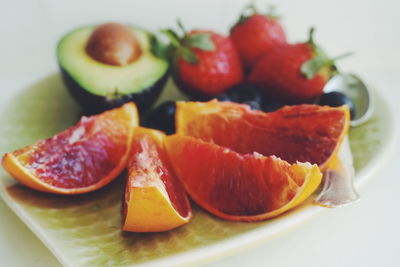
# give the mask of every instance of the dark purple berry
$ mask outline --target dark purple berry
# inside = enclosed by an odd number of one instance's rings
[[[261,106],[258,102],[254,101],[245,101],[247,102],[243,102],[242,104],[246,104],[250,106],[252,108],[250,109],[257,110],[261,110]]]
[[[223,93],[215,97],[217,100],[222,102],[223,101],[231,101],[230,97],[225,93]]]
[[[228,95],[232,102],[242,103],[250,101],[252,101],[257,102],[261,107],[262,101],[262,97],[257,87],[247,83],[242,83],[232,87],[226,92],[224,93]]]
[[[333,92],[322,94],[318,99],[318,104],[321,105],[325,105],[333,107],[336,107],[344,105],[348,105],[349,107],[351,118],[353,118],[355,114],[354,113],[354,106],[351,100],[344,94],[340,92],[334,91]]]
[[[175,119],[176,105],[174,101],[166,101],[157,107],[152,111],[150,113],[147,117],[146,121],[145,126],[163,131],[168,134],[171,134],[175,132]]]
[[[268,103],[268,102],[263,104],[262,109],[265,112],[273,112],[277,110],[286,105],[286,104],[278,102],[272,102]]]

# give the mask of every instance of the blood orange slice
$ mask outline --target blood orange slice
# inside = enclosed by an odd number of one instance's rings
[[[128,168],[128,175],[122,213],[123,219],[123,225],[122,229],[126,231],[143,232],[157,232],[166,231],[177,227],[189,222],[191,215],[191,210],[189,202],[185,192],[179,180],[176,179],[170,168],[168,160],[164,148],[164,140],[166,136],[159,131],[145,128],[138,128],[135,133],[132,145],[132,152]]]
[[[258,221],[274,217],[296,206],[308,197],[320,184],[322,175],[317,165],[312,165],[308,163],[302,163],[290,164],[274,156],[264,156],[258,153],[240,154],[229,149],[191,137],[178,135],[173,135],[166,138],[166,146],[170,160],[176,174],[183,183],[186,190],[194,201],[200,206],[214,215],[225,219],[239,221]]]
[[[242,154],[257,152],[263,155],[274,155],[294,164],[297,161],[315,163],[324,171],[328,162],[337,152],[349,128],[349,112],[347,106],[334,108],[325,106],[309,105],[286,106],[275,112],[267,113],[251,109],[246,105],[229,102],[218,102],[214,100],[206,103],[196,102],[177,102],[176,125],[177,133],[198,138],[225,147]]]
[[[135,105],[131,103],[95,116],[84,117],[74,126],[48,139],[39,141],[34,144],[4,155],[2,162],[3,167],[19,182],[36,190],[60,194],[78,194],[92,191],[103,187],[119,175],[126,166],[129,156],[134,129],[138,124],[138,113]]]

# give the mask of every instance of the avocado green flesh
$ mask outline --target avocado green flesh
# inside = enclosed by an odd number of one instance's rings
[[[149,34],[142,30],[136,28],[130,27],[139,41],[142,53],[138,60],[124,66],[115,66],[104,64],[91,58],[86,52],[85,48],[88,40],[95,27],[87,27],[76,30],[65,36],[59,43],[57,50],[58,61],[60,65],[79,85],[87,91],[93,94],[110,98],[114,98],[123,95],[138,93],[156,83],[168,70],[168,62],[153,55],[151,51],[151,43]]]

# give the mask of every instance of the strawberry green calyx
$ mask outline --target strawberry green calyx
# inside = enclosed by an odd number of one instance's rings
[[[301,73],[308,79],[312,79],[322,68],[326,67],[335,69],[334,62],[327,56],[323,50],[316,45],[313,39],[314,28],[311,28],[309,32],[309,38],[307,42],[305,43],[309,44],[312,48],[313,53],[313,57],[309,60],[304,63],[301,67]]]
[[[276,14],[276,10],[275,6],[271,5],[268,6],[268,11],[265,13],[261,13],[255,5],[256,4],[252,3],[248,5],[242,10],[242,12],[238,20],[231,28],[230,30],[243,23],[248,19],[254,15],[257,14],[263,15],[268,18],[273,20],[277,20],[281,17],[280,16]]]
[[[238,25],[239,24],[243,23],[245,21],[251,16],[256,13],[257,13],[257,9],[253,3],[248,5],[247,5],[243,10],[237,22],[232,28]]]
[[[153,35],[150,36],[151,48],[151,52],[157,57],[163,59],[168,59],[170,46],[166,44],[162,41],[157,36]]]
[[[309,32],[309,38],[306,44],[309,44],[312,48],[313,53],[313,57],[309,60],[304,63],[301,67],[301,72],[307,79],[311,79],[324,68],[328,69],[329,75],[328,79],[337,72],[337,68],[335,64],[335,61],[346,57],[352,54],[351,53],[347,53],[334,58],[328,57],[324,51],[320,47],[316,45],[313,39],[314,28],[311,28]]]
[[[178,34],[174,31],[170,29],[165,29],[160,32],[167,36],[171,43],[172,51],[170,53],[173,58],[182,57],[186,61],[193,64],[198,64],[199,61],[197,56],[192,49],[196,48],[205,51],[211,51],[215,50],[215,46],[211,38],[211,36],[205,33],[196,33],[188,34],[179,19],[178,22],[178,26],[183,34]]]
[[[196,33],[198,34],[193,34],[187,37],[184,44],[191,48],[198,48],[205,51],[213,51],[215,48],[215,46],[210,37],[208,34],[200,33]]]

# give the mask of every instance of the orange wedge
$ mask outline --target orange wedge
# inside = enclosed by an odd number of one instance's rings
[[[274,156],[267,157],[257,153],[241,154],[226,148],[191,137],[179,135],[173,135],[166,138],[166,146],[171,163],[176,174],[182,182],[186,190],[193,200],[200,206],[211,213],[221,218],[236,221],[259,221],[277,216],[295,207],[311,195],[321,182],[322,175],[317,165],[312,165],[308,163],[302,163],[290,164]]]
[[[309,162],[313,164],[318,164],[323,171],[331,159],[335,156],[349,129],[349,123],[350,119],[348,106],[334,108],[326,106],[308,105],[286,106],[275,112],[267,113],[255,110],[251,110],[249,106],[230,102],[219,102],[214,100],[207,102],[177,102],[176,123],[177,134],[190,136],[225,147],[242,154],[257,152],[265,156],[274,155],[290,163],[303,162]]]
[[[122,228],[124,231],[143,232],[157,232],[166,231],[188,223],[191,218],[191,207],[183,187],[170,168],[167,156],[164,150],[164,141],[166,136],[160,131],[138,127],[135,133],[132,145],[132,152],[130,161],[128,167],[128,174],[122,212],[123,222]]]
[[[39,141],[34,144],[4,155],[2,162],[4,169],[17,180],[23,184],[36,190],[59,194],[79,194],[94,191],[108,184],[120,174],[126,166],[129,157],[134,130],[138,124],[138,113],[135,105],[131,103],[95,116],[84,117],[74,126],[48,139]]]

